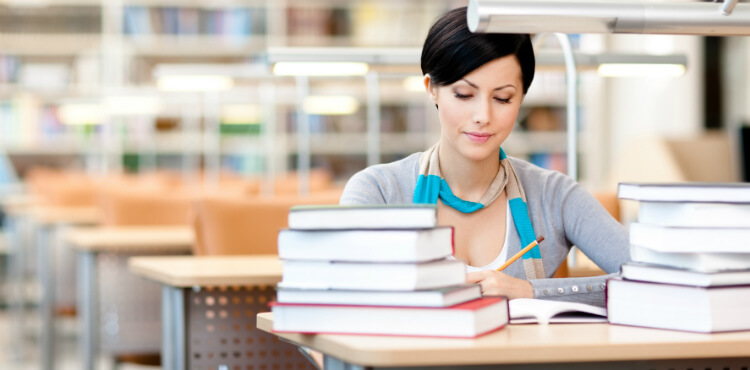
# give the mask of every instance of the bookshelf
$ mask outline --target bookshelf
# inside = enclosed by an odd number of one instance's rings
[[[459,3],[451,0],[437,1],[251,0],[240,2],[228,0],[209,2],[202,0],[126,0],[116,9],[92,0],[60,0],[47,7],[17,10],[13,2],[0,0],[0,19],[7,14],[22,14],[28,22],[21,26],[0,26],[0,130],[12,133],[0,139],[0,144],[12,155],[27,156],[64,155],[75,157],[120,150],[127,155],[143,154],[159,156],[201,155],[204,137],[201,94],[190,95],[199,103],[193,123],[186,122],[184,105],[172,104],[156,117],[139,118],[153,120],[153,136],[149,144],[138,142],[140,133],[130,118],[117,118],[120,148],[103,148],[102,137],[107,131],[101,125],[65,126],[56,115],[60,102],[73,99],[95,99],[111,88],[113,72],[122,80],[114,83],[129,87],[152,89],[155,84],[154,68],[161,63],[244,63],[263,60],[267,47],[420,47],[429,26],[440,13]],[[310,80],[311,94],[353,96],[359,101],[359,109],[350,116],[312,116],[312,135],[310,143],[313,164],[346,169],[335,174],[343,181],[365,163],[367,140],[367,111],[364,78],[338,79],[315,78]],[[252,163],[255,170],[262,172],[268,149],[276,158],[276,172],[294,169],[297,152],[295,81],[281,78],[275,81],[275,130],[270,140],[265,128],[255,122],[242,125],[222,125],[217,147],[223,163],[237,169],[244,160]],[[549,158],[563,156],[566,151],[564,113],[564,75],[559,72],[539,72],[532,88],[525,100],[518,127],[505,146],[506,152],[550,167]],[[404,91],[401,79],[380,78],[381,161],[391,161],[430,146],[440,137],[437,116],[423,93]],[[66,89],[38,89],[23,80],[23,69],[32,64],[57,64],[67,69]],[[244,103],[261,104],[260,92],[245,97],[245,90],[260,90],[258,81],[238,80],[235,90],[218,94],[222,104]],[[66,15],[53,26],[34,27],[53,10]],[[113,51],[103,44],[114,36],[120,46]],[[175,94],[156,93],[164,100],[171,100]],[[107,33],[112,26],[120,26],[114,35]],[[113,60],[115,73],[105,65]],[[420,72],[416,64],[413,69],[415,77]],[[71,18],[82,24],[72,25]],[[196,143],[188,148],[185,141]]]

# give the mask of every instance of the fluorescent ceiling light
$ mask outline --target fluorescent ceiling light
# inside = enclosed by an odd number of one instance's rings
[[[162,63],[156,65],[153,71],[153,75],[156,79],[167,76],[224,76],[238,78],[263,78],[271,76],[265,63],[240,63],[230,64],[208,63],[203,64],[183,63]]]
[[[161,104],[158,98],[151,96],[111,96],[103,99],[104,110],[108,115],[125,116],[154,116],[161,112]]]
[[[357,62],[279,62],[274,65],[273,72],[275,75],[290,76],[359,76],[364,75],[368,72],[369,68],[368,64]]]
[[[408,91],[419,92],[426,92],[424,81],[424,76],[411,76],[403,79],[403,85],[404,89]]]
[[[359,107],[358,101],[354,97],[348,96],[307,96],[303,102],[303,109],[307,114],[320,115],[346,115],[355,113]]]
[[[588,70],[595,70],[602,74],[601,65],[616,65],[623,66],[617,68],[628,68],[634,73],[630,76],[656,75],[661,72],[664,76],[678,76],[685,73],[687,65],[687,55],[662,55],[640,54],[614,54],[610,53],[594,54],[573,53],[575,64],[578,69],[583,71]],[[538,69],[562,68],[564,65],[563,55],[558,52],[541,51],[536,53],[536,60]],[[617,76],[626,76],[629,74],[620,74]],[[605,67],[606,72],[610,67]]]
[[[261,110],[258,105],[250,104],[230,104],[226,105],[223,105],[221,109],[221,124],[257,124],[260,122],[261,114]]]
[[[708,2],[626,2],[606,0],[577,0],[571,1],[549,0],[470,0],[467,12],[468,27],[472,32],[487,33],[534,33],[551,32],[574,33],[628,33],[704,35],[750,35],[750,4],[737,4],[730,16],[722,14],[721,4]]]
[[[685,73],[686,69],[684,65],[674,64],[629,64],[608,63],[602,64],[598,67],[598,73],[603,76],[610,77],[637,77],[641,76],[662,77],[674,77],[683,75]]]
[[[92,103],[65,103],[60,106],[58,110],[58,115],[60,120],[63,124],[70,125],[100,124],[103,119],[103,112],[100,104]]]
[[[216,75],[174,75],[159,77],[157,83],[159,89],[166,91],[218,91],[229,90],[234,86],[234,82],[231,77]]]

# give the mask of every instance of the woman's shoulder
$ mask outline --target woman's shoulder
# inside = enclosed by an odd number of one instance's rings
[[[370,166],[353,175],[348,181],[341,199],[341,204],[403,203],[411,201],[416,183],[416,174],[418,174],[420,153],[414,153],[404,158],[393,162]]]
[[[508,156],[511,162],[527,195],[536,193],[559,192],[571,186],[575,185],[575,181],[568,176],[558,171],[541,168],[525,160]]]

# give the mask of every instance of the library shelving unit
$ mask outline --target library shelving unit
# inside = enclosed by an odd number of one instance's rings
[[[432,20],[461,1],[284,0],[211,1],[199,0],[127,0],[104,2],[89,0],[55,0],[46,6],[20,7],[13,1],[0,1],[0,145],[13,157],[24,157],[29,164],[46,157],[67,158],[93,168],[109,168],[145,166],[144,158],[150,157],[151,166],[180,167],[183,155],[194,156],[193,163],[199,165],[206,148],[206,125],[218,120],[218,136],[214,144],[222,165],[250,174],[259,174],[274,165],[274,173],[296,169],[299,150],[296,134],[297,86],[295,78],[277,78],[272,81],[236,78],[233,89],[210,93],[157,91],[155,71],[159,65],[232,65],[265,63],[268,47],[348,47],[419,48]],[[367,165],[367,104],[365,78],[310,78],[309,90],[311,95],[349,95],[359,101],[359,109],[348,115],[313,115],[309,116],[311,165],[329,167],[340,181]],[[518,126],[504,147],[508,153],[565,172],[565,80],[563,72],[539,72],[523,106]],[[440,138],[436,112],[423,92],[405,90],[402,78],[380,77],[378,82],[380,127],[379,161],[387,162],[426,148]],[[130,94],[146,91],[162,101],[160,112],[136,117],[110,117],[80,125],[65,125],[61,112],[66,104],[95,104],[110,95],[124,91]],[[253,117],[227,122],[205,102],[211,99],[217,111],[230,106],[258,107],[268,103],[270,94],[274,108]],[[587,148],[589,132],[595,125],[587,119],[591,96],[597,96],[596,82],[581,90],[581,148]],[[600,176],[586,167],[588,153],[581,149],[582,177]],[[414,63],[409,73],[419,77],[419,65]],[[108,167],[99,163],[110,161],[118,164]]]

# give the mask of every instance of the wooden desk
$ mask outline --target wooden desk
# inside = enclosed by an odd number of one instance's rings
[[[102,274],[112,275],[113,270],[124,270],[127,258],[138,255],[164,254],[169,255],[190,253],[194,240],[194,233],[190,227],[182,226],[178,227],[110,227],[78,228],[67,230],[62,239],[77,251],[78,287],[78,307],[82,317],[80,347],[85,370],[94,369],[99,344],[107,345],[104,340],[100,340],[97,330],[106,329],[97,324],[100,314],[97,306],[100,300],[99,285]],[[154,284],[128,274],[112,277],[111,283],[124,285],[133,289],[144,289],[139,292],[143,301],[142,311],[147,312],[150,306],[158,313],[158,303],[159,295],[158,288],[154,293],[156,297],[150,297],[151,291],[142,284]],[[120,345],[125,346],[129,345],[131,350],[138,352],[138,346],[146,347],[149,343],[128,343],[124,339]],[[107,292],[114,290],[120,295],[129,290],[121,287],[108,286]],[[106,269],[98,270],[98,261],[100,257],[110,263]],[[101,312],[103,317],[111,314],[116,317],[123,314],[115,312]],[[158,329],[155,338],[158,344]]]
[[[60,248],[55,248],[54,244],[58,241],[57,234],[62,228],[70,226],[93,225],[98,222],[98,209],[94,207],[69,207],[51,206],[38,203],[31,198],[29,203],[21,207],[19,211],[22,216],[28,220],[33,236],[37,259],[36,274],[42,289],[39,305],[39,311],[41,323],[39,344],[40,348],[41,368],[45,370],[53,370],[55,363],[55,331],[53,319],[57,293],[56,286],[64,288],[72,286],[73,275],[74,271],[72,265],[68,271],[69,263],[55,263],[56,259],[73,260],[73,256],[65,255],[66,251]],[[17,249],[21,261],[27,260],[28,247],[21,247]],[[67,298],[76,292],[62,292],[58,297]],[[61,279],[70,280],[70,284],[65,283],[56,285],[56,281]],[[69,305],[74,305],[72,299]]]
[[[169,257],[135,257],[130,259],[129,265],[131,272],[162,283],[162,367],[167,370],[198,369],[291,369],[298,370],[313,369],[312,364],[298,352],[295,346],[281,342],[276,337],[255,329],[255,313],[269,311],[268,302],[275,299],[274,287],[282,278],[282,267],[276,255],[255,255],[251,256],[191,256]]]
[[[740,370],[750,367],[750,332],[724,333],[711,335],[601,324],[556,324],[552,325],[511,325],[497,332],[475,339],[454,339],[351,335],[318,335],[287,333],[272,333],[286,340],[318,350],[326,354],[326,369],[340,369],[344,366],[365,367],[435,367],[450,366],[454,368],[485,365],[489,368],[517,368],[600,369],[606,361],[606,368],[625,369],[647,368],[654,369],[678,368],[666,364],[682,363],[685,368],[703,369],[707,368],[720,369],[728,368]],[[260,329],[271,333],[273,322],[273,313],[260,313],[257,324]]]
[[[98,223],[99,216],[97,207],[64,207],[54,206],[32,205],[27,212],[32,221],[39,225],[65,224],[74,225],[92,225]]]

